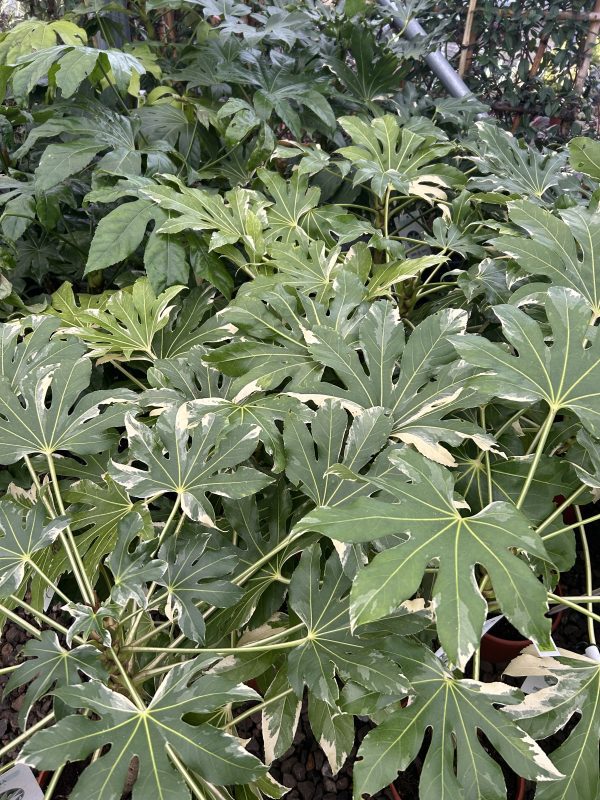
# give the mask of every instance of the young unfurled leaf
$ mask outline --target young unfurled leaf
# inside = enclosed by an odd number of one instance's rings
[[[438,637],[452,663],[463,669],[479,643],[487,608],[474,576],[475,565],[481,564],[488,573],[501,610],[521,633],[550,650],[550,620],[543,616],[547,610],[546,590],[523,560],[514,551],[524,551],[543,560],[550,560],[540,537],[532,531],[527,519],[509,502],[492,502],[474,516],[462,516],[455,500],[453,475],[440,466],[405,448],[390,453],[389,460],[400,471],[379,477],[369,476],[368,481],[394,499],[394,503],[371,497],[363,497],[334,508],[317,508],[301,520],[302,530],[313,530],[344,542],[366,542],[388,537],[396,537],[405,541],[382,551],[358,575],[352,587],[350,607],[353,627],[389,616],[402,602],[411,598],[420,586],[426,566],[435,558],[438,569],[433,591]]]
[[[409,694],[409,684],[389,658],[378,653],[368,641],[364,642],[352,634],[347,593],[352,584],[342,571],[338,555],[334,552],[326,563],[323,575],[321,577],[321,549],[317,544],[304,551],[290,583],[290,606],[307,627],[307,640],[288,654],[288,678],[298,697],[302,696],[305,684],[317,698],[335,708],[339,690],[336,675],[383,694],[400,698]]]
[[[488,753],[477,735],[480,730],[516,774],[538,781],[553,781],[562,776],[540,747],[510,719],[504,711],[496,709],[495,704],[511,705],[519,702],[522,696],[519,691],[499,682],[488,683],[456,678],[449,672],[428,648],[405,640],[395,656],[416,690],[416,698],[408,706],[397,711],[366,736],[359,750],[359,760],[354,769],[354,797],[358,799],[365,794],[374,794],[386,786],[417,757],[427,730],[432,730],[432,736],[422,768],[419,789],[420,800],[438,800],[442,797],[478,800],[499,800],[507,798],[503,775],[499,765]]]
[[[143,531],[143,523],[141,517],[133,511],[118,524],[118,537],[114,549],[106,560],[106,565],[110,568],[113,578],[113,583],[110,596],[113,603],[124,607],[130,599],[134,601],[141,607],[145,609],[147,602],[146,584],[160,579],[168,568],[165,561],[151,558],[155,547],[155,542],[139,542],[131,552],[131,545],[134,539],[139,539]]]
[[[69,523],[66,517],[57,518],[44,525],[46,514],[41,501],[25,512],[24,508],[6,495],[0,502],[0,530],[3,534],[0,538],[0,595],[5,598],[16,592],[26,576],[32,572],[31,566],[34,554],[49,547]]]
[[[520,656],[511,663],[507,671],[511,676],[534,675],[542,676],[554,684],[528,695],[523,703],[507,710],[510,716],[534,738],[543,739],[559,731],[576,717],[580,717],[568,735],[551,755],[554,765],[565,776],[556,782],[539,784],[535,796],[541,800],[569,800],[575,797],[584,799],[597,797],[600,790],[600,775],[598,769],[598,751],[600,735],[600,664],[596,661],[564,650],[559,658],[542,658],[528,652]]]
[[[39,640],[31,638],[20,652],[29,659],[20,664],[16,671],[12,673],[4,689],[4,696],[14,689],[28,683],[23,704],[19,712],[19,725],[25,729],[30,711],[35,703],[54,688],[81,683],[80,671],[90,678],[105,681],[109,679],[108,671],[102,663],[98,649],[90,645],[82,645],[70,650],[64,649],[60,644],[56,634],[50,631],[42,631]]]
[[[177,623],[186,637],[195,642],[204,641],[205,625],[203,617],[197,606],[198,601],[202,601],[211,606],[226,608],[235,604],[242,597],[243,591],[225,578],[232,576],[237,560],[236,555],[226,550],[207,550],[207,538],[190,535],[182,540],[172,539],[164,544],[158,555],[167,565],[166,571],[156,579],[157,583],[166,587],[168,591],[167,604],[177,611]]]
[[[63,607],[74,619],[65,636],[67,645],[71,647],[74,636],[79,635],[86,639],[99,641],[108,648],[111,644],[112,638],[109,630],[105,625],[105,620],[109,619],[118,620],[122,608],[114,604],[105,604],[95,609],[87,605],[72,603]]]
[[[574,290],[558,286],[548,289],[545,307],[553,335],[552,346],[547,346],[540,325],[520,309],[511,305],[496,306],[494,310],[502,324],[505,337],[517,352],[516,356],[497,343],[472,334],[450,339],[465,361],[487,372],[473,379],[473,384],[499,397],[528,404],[543,400],[553,414],[563,410],[571,410],[592,434],[600,437],[600,339],[592,335],[589,327],[593,312],[586,300]]]
[[[209,526],[214,526],[214,511],[207,497],[209,492],[225,497],[240,498],[253,494],[270,483],[272,478],[251,467],[239,465],[250,457],[257,445],[259,428],[247,424],[226,428],[225,420],[213,414],[205,414],[195,425],[191,426],[188,404],[184,404],[178,408],[172,407],[162,413],[153,431],[129,413],[125,421],[129,447],[127,452],[129,460],[142,463],[143,467],[113,461],[110,470],[111,476],[134,496],[145,498],[169,492],[175,493],[180,497],[182,509],[186,515]]]
[[[80,398],[89,385],[92,368],[90,360],[83,358],[75,361],[67,361],[53,368],[39,367],[21,384],[20,391],[13,390],[8,379],[0,374],[0,463],[11,464],[28,455],[39,453],[50,454],[60,450],[66,450],[76,454],[97,453],[109,447],[113,439],[110,431],[123,423],[124,415],[136,400],[134,393],[124,389],[91,392]]]
[[[77,323],[64,329],[68,333],[76,335],[90,346],[92,356],[106,359],[129,360],[134,357],[154,360],[156,356],[153,350],[153,341],[158,332],[167,325],[173,306],[169,304],[184,287],[175,285],[156,297],[148,279],[142,278],[136,281],[130,289],[125,289],[115,293],[99,308],[90,308],[74,311]]]
[[[264,765],[244,749],[234,737],[208,724],[192,725],[182,720],[183,715],[207,713],[229,703],[257,699],[256,693],[247,687],[234,685],[225,675],[203,675],[194,679],[198,667],[193,661],[173,668],[159,688],[147,708],[139,709],[128,698],[109,689],[97,681],[56,689],[56,696],[73,708],[89,708],[98,718],[93,720],[81,715],[71,715],[31,738],[20,755],[24,762],[38,769],[54,769],[68,761],[79,761],[110,743],[110,749],[84,769],[71,795],[72,800],[115,800],[121,794],[131,761],[136,758],[140,761],[133,793],[133,797],[163,798],[167,800],[188,800],[191,795],[181,775],[173,766],[170,753],[175,753],[187,767],[211,782],[220,785],[244,783],[255,780],[266,771]]]

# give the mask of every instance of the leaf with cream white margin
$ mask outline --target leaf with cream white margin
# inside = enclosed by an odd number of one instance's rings
[[[14,390],[8,378],[0,374],[0,462],[5,465],[15,463],[25,456],[39,453],[49,455],[59,451],[69,451],[75,454],[97,453],[109,448],[113,440],[112,429],[122,425],[124,415],[137,399],[135,394],[129,390],[95,391],[81,396],[88,388],[93,368],[89,359],[83,358],[73,361],[64,361],[58,366],[37,368]]]
[[[427,731],[431,729],[431,740],[421,770],[419,793],[420,800],[506,800],[506,789],[501,767],[489,754],[477,735],[479,730],[514,772],[526,778],[540,782],[543,787],[560,778],[561,774],[539,746],[504,711],[496,708],[497,704],[512,706],[523,697],[518,690],[499,682],[485,683],[453,676],[430,650],[419,643],[404,640],[397,651],[396,658],[415,689],[416,697],[407,706],[396,711],[366,736],[358,752],[359,759],[354,768],[354,798],[358,800],[366,794],[372,795],[392,782],[418,755]]]
[[[334,776],[341,770],[354,744],[355,738],[354,717],[350,714],[341,712],[309,693],[308,700],[308,716],[312,732],[326,756]]]
[[[542,649],[551,649],[550,620],[544,616],[548,609],[545,589],[525,561],[513,551],[522,551],[545,561],[550,560],[541,539],[532,529],[526,517],[509,502],[493,502],[473,516],[463,517],[459,510],[464,503],[455,499],[453,474],[408,448],[389,452],[389,460],[398,471],[381,477],[369,476],[366,480],[395,501],[366,496],[334,508],[318,507],[299,522],[299,529],[314,531],[344,542],[366,542],[393,536],[403,541],[380,552],[358,575],[351,589],[351,614],[353,627],[386,617],[419,589],[427,566],[435,560],[438,566],[433,592],[438,637],[451,662],[462,670],[478,646],[487,610],[487,604],[477,586],[474,566],[481,565],[489,575],[500,609],[520,632],[538,643]]]
[[[188,800],[191,796],[182,775],[174,766],[171,753],[176,754],[178,760],[210,782],[222,785],[244,783],[255,780],[267,771],[264,765],[245,750],[237,739],[207,723],[192,725],[182,719],[186,714],[206,714],[228,704],[259,699],[251,688],[235,684],[224,675],[197,675],[200,666],[195,660],[174,667],[160,685],[148,707],[139,708],[128,699],[96,681],[55,690],[55,695],[71,707],[89,709],[98,717],[93,720],[83,715],[70,715],[30,738],[21,752],[21,760],[34,768],[52,770],[66,763],[84,760],[97,749],[103,754],[84,768],[70,796],[71,800],[117,800],[121,795],[131,762],[136,757],[139,765],[132,795],[133,799],[156,798],[163,800]],[[110,744],[108,752],[101,749]]]
[[[418,324],[406,342],[405,331],[393,301],[383,300],[373,303],[360,321],[357,344],[346,340],[336,330],[325,326],[312,327],[308,339],[308,349],[315,361],[334,372],[338,379],[336,383],[329,381],[313,382],[309,392],[294,394],[302,399],[310,398],[316,402],[336,396],[346,405],[355,408],[383,407],[393,420],[392,437],[412,445],[427,457],[447,466],[456,464],[451,453],[441,442],[456,446],[471,437],[480,448],[491,449],[494,441],[476,425],[464,419],[448,418],[454,410],[478,406],[485,398],[484,394],[471,388],[471,380],[474,370],[458,360],[448,337],[454,335],[464,335],[467,323],[467,312],[455,309],[442,310]]]
[[[509,715],[531,735],[538,739],[543,739],[561,730],[576,717],[580,717],[574,727],[556,750],[551,753],[553,763],[564,775],[563,779],[549,784],[541,784],[536,791],[536,800],[596,800],[600,792],[600,773],[598,769],[598,753],[600,733],[600,663],[584,656],[561,649],[559,658],[541,658],[529,647],[524,653],[513,660],[504,673],[516,677],[533,675],[542,677],[551,685],[529,694],[522,704],[508,710]]]
[[[157,333],[167,325],[173,306],[169,304],[185,287],[173,286],[156,296],[147,278],[140,278],[132,286],[114,293],[109,297],[108,301],[99,308],[73,309],[78,323],[64,328],[63,332],[75,335],[90,346],[92,356],[116,360],[130,360],[134,357],[153,360],[156,356],[153,350],[153,341]]]
[[[289,589],[289,605],[307,627],[306,641],[288,652],[288,679],[298,698],[302,697],[305,684],[315,697],[335,708],[340,693],[336,675],[383,694],[401,698],[410,693],[409,684],[391,659],[375,650],[369,640],[363,641],[352,634],[348,598],[351,583],[342,570],[340,560],[335,550],[327,561],[321,574],[321,547],[317,543],[304,550],[292,577]]]
[[[590,304],[596,318],[600,317],[600,213],[580,206],[559,210],[557,215],[528,201],[521,200],[509,204],[509,218],[518,229],[492,240],[492,244],[499,250],[514,259],[524,272],[549,279],[551,286],[565,286],[583,295]],[[522,229],[529,235],[523,236]]]
[[[196,345],[183,357],[157,360],[148,372],[148,381],[156,387],[145,391],[140,398],[140,405],[154,406],[159,411],[171,405],[189,401],[190,424],[207,413],[213,413],[225,419],[230,426],[249,421],[259,427],[259,438],[266,450],[273,458],[275,472],[281,472],[285,463],[282,437],[277,423],[291,416],[307,420],[311,412],[299,400],[285,395],[269,394],[259,391],[251,382],[238,393],[234,388],[232,379],[207,364],[203,358],[212,351],[200,345]]]
[[[171,492],[180,496],[182,510],[189,518],[214,528],[214,511],[207,496],[209,492],[228,498],[241,498],[255,493],[273,481],[270,477],[249,466],[238,466],[250,457],[256,448],[259,434],[259,427],[245,424],[227,427],[224,419],[213,414],[205,414],[195,425],[191,425],[188,403],[178,407],[171,407],[162,413],[153,430],[130,413],[126,415],[125,422],[128,444],[126,455],[129,463],[112,461],[109,471],[112,478],[135,497],[147,498]],[[144,466],[135,466],[130,462],[138,462]]]
[[[545,402],[553,414],[567,409],[577,415],[583,426],[595,436],[600,436],[600,341],[595,328],[590,328],[593,314],[588,302],[579,294],[571,289],[553,285],[546,294],[545,309],[552,331],[552,344],[548,346],[541,326],[519,308],[509,305],[494,306],[494,311],[502,324],[504,336],[519,355],[508,351],[501,345],[473,333],[450,339],[463,359],[486,373],[473,377],[473,384],[496,397],[529,405],[541,400]]]
[[[0,597],[5,598],[16,592],[26,576],[33,572],[31,565],[35,554],[50,547],[62,530],[68,526],[67,517],[59,517],[44,525],[46,513],[40,501],[27,510],[7,495],[0,500],[0,530],[3,534],[0,538]],[[24,593],[28,587],[24,586]]]
[[[52,688],[81,683],[79,672],[83,672],[86,676],[100,680],[108,680],[108,673],[101,660],[101,654],[95,646],[83,645],[68,651],[62,647],[55,633],[44,629],[40,634],[40,639],[31,638],[20,651],[28,660],[21,662],[18,667],[10,676],[4,688],[4,697],[16,688],[29,684],[25,693],[23,704],[19,711],[19,725],[24,730],[32,707],[39,699],[49,694]]]
[[[265,693],[264,698],[269,703],[262,709],[262,733],[264,745],[265,762],[269,765],[276,759],[282,756],[292,746],[302,707],[302,699],[297,697],[294,692],[285,694],[289,687],[286,668],[282,667],[277,673]]]
[[[155,548],[155,541],[140,541],[144,530],[143,520],[139,514],[132,512],[121,520],[118,526],[118,537],[114,548],[105,561],[112,574],[113,580],[110,596],[112,603],[125,607],[130,600],[142,608],[146,607],[148,601],[146,584],[160,579],[168,568],[165,561],[152,558]],[[135,548],[131,551],[131,545],[134,540],[138,540]]]
[[[399,118],[389,113],[371,120],[369,124],[357,116],[341,117],[338,122],[351,139],[352,145],[338,149],[338,153],[350,161],[356,170],[353,180],[354,185],[370,181],[371,187],[377,196],[382,198],[388,188],[393,188],[404,194],[429,198],[446,196],[442,188],[447,186],[444,172],[436,161],[454,150],[454,145],[447,142],[440,142],[436,136],[422,136],[403,125]]]

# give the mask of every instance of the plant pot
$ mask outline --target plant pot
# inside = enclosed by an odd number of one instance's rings
[[[527,787],[527,783],[523,778],[519,777],[517,784],[517,790],[515,796],[515,800],[525,800],[525,798]]]
[[[513,640],[500,637],[489,632],[484,634],[481,640],[481,647],[480,651],[482,659],[491,663],[501,663],[513,660],[521,651],[532,643],[530,639]],[[563,614],[562,610],[553,616],[551,631],[553,635],[560,624]],[[557,594],[561,594],[560,587],[557,590]]]

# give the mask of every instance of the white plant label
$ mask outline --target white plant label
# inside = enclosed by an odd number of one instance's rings
[[[43,800],[43,793],[39,786],[31,769],[23,764],[18,764],[0,776],[0,800]]]

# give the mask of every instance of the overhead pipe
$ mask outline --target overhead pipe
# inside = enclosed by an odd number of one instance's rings
[[[451,96],[457,98],[472,96],[472,92],[457,71],[453,68],[440,50],[435,50],[425,55],[425,60],[427,64]],[[389,0],[378,0],[379,5],[391,18],[391,26],[411,41],[421,38],[427,35],[419,21],[415,19],[406,20],[399,14],[397,6]]]

